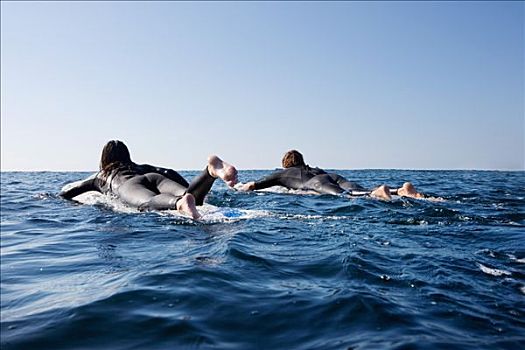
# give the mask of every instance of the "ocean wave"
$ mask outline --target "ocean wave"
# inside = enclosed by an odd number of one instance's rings
[[[480,270],[487,274],[494,276],[508,276],[512,275],[512,273],[508,271],[500,269],[491,268],[479,263],[478,264],[478,268],[479,266]]]

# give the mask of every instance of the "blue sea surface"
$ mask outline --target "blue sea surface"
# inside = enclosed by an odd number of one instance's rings
[[[525,172],[360,170],[338,172],[369,188],[385,183],[395,188],[408,179],[422,192],[444,199],[440,201],[395,198],[389,202],[368,198],[351,198],[266,192],[236,193],[218,180],[208,197],[208,212],[200,222],[171,214],[122,210],[106,203],[80,204],[55,196],[64,184],[85,178],[90,173],[26,172],[1,172],[1,349],[406,349],[525,349]],[[268,171],[240,171],[240,180],[246,182],[264,176]],[[198,172],[181,172],[189,180]]]

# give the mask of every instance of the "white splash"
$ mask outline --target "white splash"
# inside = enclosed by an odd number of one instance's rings
[[[507,255],[511,260],[516,262],[519,263],[523,263],[521,264],[525,263],[525,258],[518,258],[512,254],[507,254]]]
[[[115,196],[107,195],[102,194],[98,192],[90,191],[75,197],[74,199],[79,202],[83,204],[90,205],[103,205],[108,207],[117,212],[126,213],[138,213],[138,210],[127,205],[123,203],[117,198]]]
[[[264,189],[258,190],[258,192],[266,192],[271,193],[288,194],[303,195],[314,194],[312,195],[318,194],[317,192],[313,191],[303,190],[299,190],[289,189],[285,187],[279,186],[274,186]]]
[[[219,207],[205,203],[197,208],[202,217],[197,221],[203,223],[235,222],[237,221],[270,216],[270,212],[263,210],[255,210],[241,209],[226,207]],[[189,218],[175,210],[166,210],[168,211],[157,212],[161,215],[167,215],[175,217]]]
[[[346,216],[332,216],[314,215],[292,214],[287,214],[283,215],[280,215],[276,216],[280,219],[287,220],[344,220],[353,218],[354,217]]]
[[[511,275],[511,272],[504,270],[490,268],[486,266],[479,263],[478,262],[478,266],[481,270],[483,272],[490,275],[494,276],[498,276],[507,275],[507,276]]]
[[[202,216],[197,222],[204,223],[233,222],[236,221],[270,216],[270,212],[263,210],[252,210],[213,206],[213,205],[205,203],[204,205],[196,208]],[[97,192],[87,192],[76,197],[75,200],[83,204],[90,205],[103,205],[108,207],[116,212],[125,213],[140,213],[140,211],[121,202],[117,197],[108,195],[101,194]],[[189,217],[182,214],[175,210],[158,211],[157,213],[162,216],[171,216],[176,218],[189,219]]]

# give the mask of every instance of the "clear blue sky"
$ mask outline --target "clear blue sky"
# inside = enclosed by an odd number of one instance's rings
[[[126,142],[135,161],[180,169],[202,169],[208,154],[216,153],[242,169],[278,168],[283,153],[292,147],[302,151],[308,164],[329,168],[494,169],[524,169],[524,78],[524,2],[268,2],[1,2],[1,170],[96,170],[104,142],[115,138]]]

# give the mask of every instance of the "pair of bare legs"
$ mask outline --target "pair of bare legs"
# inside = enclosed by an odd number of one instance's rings
[[[208,166],[207,164],[208,173],[213,177],[222,179],[229,187],[233,187],[237,182],[237,171],[235,167],[225,162],[215,155],[213,155],[208,158]],[[193,219],[197,219],[201,216],[197,210],[195,198],[191,193],[187,193],[176,202],[176,209],[183,214],[191,216]]]
[[[412,183],[408,182],[405,182],[402,187],[401,187],[396,190],[391,190],[387,185],[382,185],[377,188],[370,193],[371,196],[377,198],[385,200],[391,200],[392,194],[396,194],[403,197],[420,198],[424,198],[424,194],[418,193]]]

